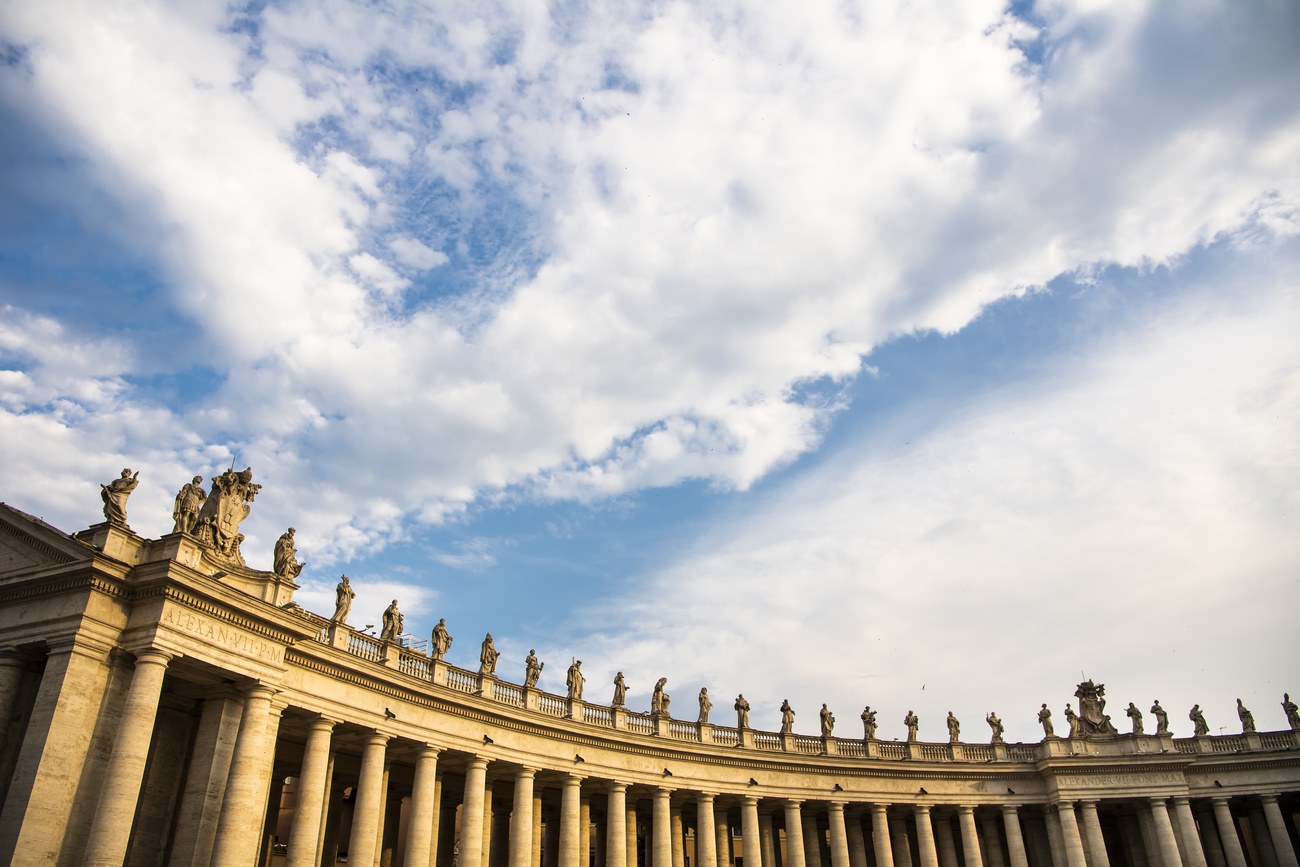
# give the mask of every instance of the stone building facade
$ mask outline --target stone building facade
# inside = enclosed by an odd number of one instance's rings
[[[253,867],[261,864],[438,867],[1044,867],[1297,867],[1296,813],[1300,810],[1300,730],[1176,738],[1167,733],[1117,734],[1089,708],[1067,736],[1019,743],[932,743],[774,733],[647,714],[513,684],[491,672],[462,670],[395,641],[382,641],[294,605],[292,544],[274,573],[247,568],[238,552],[238,510],[228,503],[176,519],[183,531],[147,540],[127,528],[122,494],[109,521],[70,535],[12,507],[0,510],[0,864]]]

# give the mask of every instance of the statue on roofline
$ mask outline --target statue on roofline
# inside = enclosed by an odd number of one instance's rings
[[[431,639],[431,657],[435,660],[442,660],[449,649],[454,639],[449,634],[445,625],[445,618],[440,618],[439,622],[434,628]]]
[[[1054,730],[1054,726],[1051,719],[1052,714],[1046,703],[1042,703],[1041,709],[1038,713],[1038,720],[1042,725],[1044,729],[1044,737],[1055,737]]]
[[[345,624],[356,594],[351,587],[348,577],[344,574],[336,587],[336,610],[331,618],[331,622]]]
[[[626,701],[627,689],[625,682],[623,673],[619,671],[613,681],[614,691],[611,707],[623,707]]]
[[[1168,719],[1168,714],[1161,706],[1158,699],[1153,702],[1150,712],[1156,717],[1157,724],[1156,729],[1156,735],[1169,734]]]
[[[499,657],[499,653],[495,647],[491,633],[487,633],[481,646],[479,675],[495,676],[496,668]]]
[[[707,688],[701,688],[699,695],[699,710],[698,723],[708,723],[710,711],[713,705],[707,692]]]
[[[1133,702],[1130,702],[1125,714],[1132,720],[1132,734],[1137,735],[1144,735],[1144,726],[1142,714]]]
[[[126,504],[129,496],[139,483],[138,477],[139,471],[132,472],[130,468],[124,468],[119,478],[106,485],[101,485],[101,498],[104,504],[103,511],[106,520],[111,524],[123,527],[127,527]]]
[[[178,493],[175,500],[173,515],[174,523],[173,533],[193,534],[197,526],[200,511],[207,496],[202,487],[202,476],[195,475],[191,481],[183,486]]]
[[[581,660],[575,660],[571,665],[568,670],[566,678],[566,683],[568,690],[568,698],[572,700],[581,700],[585,681],[585,677],[580,670]]]
[[[946,721],[949,734],[950,743],[958,743],[960,740],[960,723],[951,710],[949,710]]]
[[[870,707],[866,706],[861,716],[862,721],[864,725],[864,740],[874,740],[876,736],[877,725],[876,712],[872,711]]]
[[[823,738],[828,738],[832,736],[835,720],[833,713],[829,711],[827,704],[823,703],[822,707],[819,713],[821,725],[821,734]]]
[[[529,653],[525,660],[525,679],[524,686],[527,688],[535,688],[545,664],[539,661],[536,655],[534,649],[530,649]]]
[[[381,641],[387,641],[396,642],[403,629],[404,618],[398,609],[398,600],[394,599],[390,605],[384,611],[382,617],[382,629],[379,637]]]
[[[749,717],[750,705],[743,695],[739,694],[734,704],[734,708],[737,713],[737,728],[741,730],[745,730],[749,728]]]
[[[995,712],[991,711],[986,717],[986,723],[990,726],[992,734],[991,737],[991,743],[996,744],[1004,743],[1004,726],[1001,720],[997,716]]]
[[[275,546],[273,571],[277,576],[291,580],[295,579],[301,572],[305,564],[296,559],[296,549],[294,543],[295,528],[291,527],[279,538]]]
[[[791,734],[795,716],[795,713],[792,708],[787,699],[782,702],[780,710],[782,718],[780,732],[782,734]]]

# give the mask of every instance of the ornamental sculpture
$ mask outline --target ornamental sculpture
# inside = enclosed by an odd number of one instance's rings
[[[833,713],[829,711],[826,703],[823,703],[820,713],[821,735],[824,739],[832,736],[835,720]]]
[[[479,675],[495,676],[497,663],[500,655],[495,647],[491,633],[487,633],[481,646]]]
[[[1079,735],[1086,737],[1113,734],[1119,734],[1111,722],[1110,716],[1104,713],[1106,702],[1104,696],[1105,684],[1095,684],[1089,680],[1078,685],[1075,695],[1080,704],[1079,719]]]
[[[1149,711],[1156,717],[1157,722],[1156,733],[1157,735],[1169,733],[1168,720],[1168,714],[1162,707],[1157,698]]]
[[[877,722],[876,717],[876,712],[872,711],[870,706],[866,706],[861,716],[864,727],[864,740],[872,740],[876,739]]]
[[[699,695],[699,711],[698,722],[702,724],[709,722],[709,713],[713,705],[707,692],[707,688],[701,688]]]
[[[1125,714],[1132,720],[1132,734],[1136,735],[1140,735],[1144,734],[1143,715],[1133,702],[1130,702]]]
[[[239,548],[244,537],[239,531],[240,524],[252,510],[250,504],[262,486],[252,483],[251,467],[237,473],[231,469],[212,479],[213,486],[201,509],[194,535],[219,558],[240,566],[246,565]]]
[[[581,660],[575,660],[568,669],[566,679],[566,684],[568,691],[567,695],[570,700],[580,700],[582,696],[585,677],[580,670]]]
[[[780,709],[781,715],[781,723],[780,734],[791,734],[795,716],[795,714],[787,699],[783,701]]]
[[[1209,732],[1209,727],[1198,704],[1194,704],[1189,714],[1189,719],[1194,723],[1194,735],[1198,737],[1203,736],[1208,736]]]
[[[1072,739],[1080,737],[1081,733],[1081,721],[1078,715],[1074,711],[1068,702],[1063,712],[1069,725],[1069,733],[1068,737]]]
[[[273,571],[279,578],[291,580],[297,578],[305,564],[296,559],[296,549],[294,543],[295,528],[291,527],[278,539],[274,550]]]
[[[197,525],[200,511],[207,496],[202,487],[202,476],[195,475],[191,482],[184,485],[176,496],[173,513],[174,525],[172,533],[180,533],[193,534]]]
[[[741,730],[749,729],[749,717],[750,705],[745,698],[742,692],[738,697],[734,704],[734,708],[737,713],[737,728]]]
[[[907,729],[907,742],[918,742],[919,723],[919,719],[910,709],[904,719],[904,723]]]
[[[106,520],[111,524],[123,527],[127,527],[126,503],[131,493],[139,484],[139,470],[134,473],[128,468],[124,468],[119,478],[114,480],[107,485],[101,485],[101,498],[103,502],[103,513]]]
[[[1252,713],[1243,705],[1242,701],[1239,697],[1237,700],[1237,712],[1242,725],[1242,730],[1243,734],[1250,733],[1254,733],[1256,730],[1255,722]]]
[[[530,649],[529,653],[525,660],[525,679],[524,684],[525,688],[535,688],[545,664],[539,661],[535,653],[535,649]]]
[[[949,734],[949,742],[954,744],[960,742],[960,723],[951,710],[947,714],[946,723]]]
[[[611,707],[623,707],[626,701],[627,689],[625,682],[623,673],[618,671],[614,680],[614,692],[613,699],[611,703]]]
[[[1041,709],[1038,713],[1038,721],[1042,724],[1044,731],[1044,737],[1055,737],[1053,724],[1051,718],[1052,714],[1046,703],[1042,703]]]
[[[666,677],[661,677],[657,682],[652,693],[651,704],[651,714],[653,717],[668,716],[668,710],[670,699],[664,690],[666,683]]]
[[[986,717],[986,721],[991,729],[991,743],[996,744],[1004,743],[1004,726],[1001,720],[997,716],[995,712],[991,711]]]
[[[336,587],[336,608],[331,618],[331,623],[345,624],[356,594],[351,587],[348,577],[344,573]]]
[[[1284,698],[1281,704],[1284,710],[1290,728],[1294,731],[1300,731],[1300,707],[1289,699],[1289,693],[1284,693]]]
[[[434,627],[431,638],[431,658],[435,660],[443,660],[454,640],[450,635],[445,625],[445,618],[440,618],[438,624]]]
[[[390,605],[384,611],[382,617],[382,629],[379,637],[381,641],[396,642],[403,629],[404,619],[398,608],[398,600],[394,599]]]

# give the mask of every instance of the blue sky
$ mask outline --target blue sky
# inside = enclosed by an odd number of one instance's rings
[[[727,700],[743,690],[767,727],[789,697],[809,732],[825,700],[851,734],[867,702],[900,734],[908,709],[937,740],[948,709],[970,724],[995,709],[1014,738],[1033,738],[1039,701],[1061,711],[1082,671],[1107,683],[1116,704],[1204,705],[1213,727],[1227,726],[1239,695],[1267,727],[1281,727],[1280,692],[1298,688],[1290,615],[1300,603],[1300,341],[1300,15],[1290,3],[1041,2],[756,4],[11,3],[0,10],[0,489],[5,500],[71,531],[98,520],[97,486],[128,465],[142,472],[128,511],[138,532],[167,533],[176,488],[237,461],[266,485],[244,527],[249,562],[267,566],[275,537],[292,524],[307,564],[298,601],[326,614],[340,571],[359,587],[355,624],[372,623],[394,595],[420,636],[443,616],[457,639],[451,659],[470,666],[488,629],[513,666],[535,646],[553,689],[576,654],[596,686],[625,671],[634,705],[665,675],[685,717],[700,686]]]

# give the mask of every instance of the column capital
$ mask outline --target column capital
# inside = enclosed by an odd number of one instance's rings
[[[585,778],[584,776],[572,772],[568,772],[563,781],[563,785],[566,787],[579,787]]]
[[[653,794],[656,800],[665,800],[670,798],[675,789],[663,786],[656,786]]]
[[[743,796],[744,804],[747,806],[753,806],[757,807],[759,799],[757,796],[747,794]]]
[[[913,807],[914,812],[918,814],[929,814],[931,807],[927,804],[914,804]]]
[[[1165,806],[1168,799],[1165,797],[1153,796],[1149,796],[1147,800],[1149,804],[1153,805]]]
[[[1170,798],[1170,802],[1176,807],[1184,805],[1190,805],[1190,798],[1183,796],[1175,796]]]
[[[522,765],[515,771],[515,779],[523,779],[535,777],[538,769],[530,766]]]
[[[338,724],[337,721],[326,717],[322,715],[317,715],[309,721],[308,725],[309,731],[332,731],[334,727]]]
[[[137,666],[141,664],[153,664],[166,666],[176,655],[163,649],[150,647],[136,652],[136,662]]]
[[[385,746],[392,736],[377,730],[372,730],[370,734],[366,735],[365,742],[366,746]]]
[[[797,807],[803,803],[803,799],[796,799],[788,798],[783,800],[783,804],[786,806]]]
[[[1208,798],[1212,804],[1217,804],[1221,803],[1226,805],[1231,801],[1231,796],[1227,795],[1219,795]]]
[[[477,767],[486,770],[489,763],[489,759],[476,755],[472,755],[470,763],[470,767]]]
[[[607,792],[612,793],[625,793],[629,787],[629,784],[616,781],[610,781],[606,787]]]
[[[956,809],[957,809],[959,813],[964,813],[973,814],[974,806],[972,805],[956,805]]]
[[[428,758],[436,760],[442,752],[443,748],[436,745],[425,743],[420,746],[417,752],[417,759],[423,759]]]
[[[1278,798],[1277,793],[1262,793],[1258,795],[1261,803],[1265,804],[1276,803]]]

